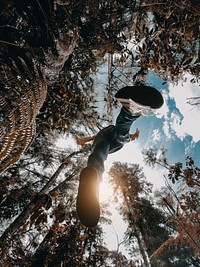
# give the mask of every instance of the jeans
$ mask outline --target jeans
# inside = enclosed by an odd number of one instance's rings
[[[101,179],[103,173],[105,169],[104,166],[104,162],[107,158],[108,154],[113,153],[121,149],[124,145],[126,143],[130,141],[130,137],[129,133],[132,123],[140,116],[133,116],[128,110],[123,107],[122,107],[120,112],[116,120],[115,126],[111,125],[101,130],[97,135],[94,141],[93,146],[92,152],[89,157],[88,159],[87,166],[91,166],[96,168]]]

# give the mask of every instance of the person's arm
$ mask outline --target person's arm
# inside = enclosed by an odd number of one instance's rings
[[[138,139],[139,135],[139,131],[137,127],[135,134],[134,132],[134,134],[130,134],[130,141],[135,141],[133,140]]]
[[[80,138],[77,134],[76,139],[77,144],[82,146],[83,148],[87,142],[94,141],[95,137],[95,136],[81,137]]]

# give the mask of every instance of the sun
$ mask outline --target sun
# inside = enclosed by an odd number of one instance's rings
[[[109,185],[109,180],[106,174],[104,174],[101,182],[99,188],[99,198],[100,202],[106,202],[110,200],[113,196],[113,189],[111,185],[110,183]]]

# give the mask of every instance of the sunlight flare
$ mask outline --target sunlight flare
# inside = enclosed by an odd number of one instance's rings
[[[103,178],[100,184],[99,191],[99,198],[100,202],[108,202],[113,196],[113,189],[110,183],[109,182],[108,176],[107,178],[106,175],[107,177],[106,173],[103,177]]]

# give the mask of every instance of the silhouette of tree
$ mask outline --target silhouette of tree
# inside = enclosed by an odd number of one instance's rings
[[[114,190],[119,189],[123,197],[124,204],[121,209],[122,214],[125,220],[129,222],[134,235],[136,238],[139,246],[139,250],[142,256],[145,266],[151,266],[147,251],[146,245],[140,228],[137,223],[140,216],[138,211],[137,206],[140,201],[139,193],[143,192],[150,189],[146,183],[145,185],[144,179],[144,175],[138,165],[130,164],[132,165],[124,164],[126,163],[115,162],[111,168],[109,174],[112,178],[111,182],[114,184]]]
[[[151,192],[151,186],[145,180],[144,175],[138,165],[115,162],[111,168],[109,173],[111,177],[111,183],[113,184],[117,200],[120,198],[120,191],[123,201],[120,210],[125,222],[127,223],[127,229],[125,233],[125,243],[129,249],[132,256],[135,258],[143,260],[142,266],[157,266],[159,262],[160,266],[180,266],[184,265],[189,267],[192,262],[198,261],[198,257],[195,257],[194,251],[189,248],[186,244],[180,244],[176,243],[176,247],[172,241],[171,243],[173,234],[178,230],[171,220],[171,215],[161,210],[160,202],[160,197],[163,198],[165,194],[162,192],[157,192],[153,202],[148,194]]]
[[[51,127],[66,131],[71,129],[70,117],[79,123],[79,115],[85,119],[89,117],[91,121],[94,114],[98,115],[92,107],[94,99],[91,95],[91,73],[95,71],[100,59],[107,53],[121,53],[124,59],[124,53],[128,54],[133,66],[137,63],[145,73],[149,69],[154,70],[166,80],[170,79],[175,81],[186,72],[190,72],[197,81],[199,74],[198,49],[199,19],[199,6],[198,1],[183,1],[172,6],[171,1],[154,3],[153,1],[104,1],[87,2],[83,1],[37,1],[24,0],[20,2],[13,0],[9,1],[1,0],[0,27],[0,56],[3,63],[0,70],[1,84],[1,121],[5,121],[0,128],[2,145],[1,156],[1,173],[18,160],[20,156],[30,145],[35,135],[35,118],[43,104],[40,114],[40,131]],[[133,41],[134,50],[129,50],[127,44]],[[62,69],[65,75],[58,76]],[[12,149],[15,143],[16,150]],[[16,141],[18,137],[20,144]],[[27,121],[24,127],[24,120]],[[47,83],[49,88],[47,93]]]
[[[3,62],[0,73],[1,77],[1,118],[4,122],[1,126],[0,130],[2,147],[0,159],[1,159],[1,173],[11,165],[17,161],[22,153],[27,149],[35,135],[35,118],[44,102],[46,100],[42,110],[40,120],[42,117],[44,125],[40,130],[45,128],[49,129],[48,123],[54,128],[63,129],[69,129],[69,118],[78,120],[80,113],[84,119],[89,118],[92,123],[92,113],[94,116],[94,108],[90,113],[91,107],[86,103],[91,102],[91,97],[88,93],[86,78],[95,65],[91,63],[94,58],[94,49],[104,48],[106,52],[109,48],[114,52],[116,47],[119,47],[120,38],[118,36],[121,28],[127,20],[122,19],[123,10],[130,10],[130,2],[134,6],[133,1],[128,1],[115,7],[110,3],[106,1],[100,5],[99,1],[85,5],[85,0],[78,3],[75,1],[67,2],[63,1],[32,1],[26,0],[20,2],[14,0],[8,2],[0,0],[1,12],[1,17],[0,21],[1,25],[0,38],[1,42],[0,55]],[[64,68],[68,72],[59,87],[57,95],[54,90],[49,90],[47,99],[46,99],[47,89],[47,83],[50,85],[55,83],[59,84],[59,74],[67,60],[77,44],[79,38],[78,48],[72,59],[79,69],[74,68],[75,76],[69,72],[74,69],[70,64]],[[111,13],[113,8],[118,8],[122,9],[122,13],[114,12],[112,19]],[[93,23],[94,18],[98,23]]]
[[[194,160],[189,156],[186,157],[185,164],[178,162],[173,165],[168,163],[166,155],[162,150],[161,154],[158,149],[151,149],[144,150],[145,161],[153,166],[157,164],[162,166],[166,168],[168,172],[167,178],[173,183],[178,183],[178,188],[176,192],[173,190],[168,181],[168,190],[164,189],[160,194],[160,204],[165,210],[168,214],[168,225],[172,225],[174,227],[176,235],[172,235],[155,253],[156,256],[163,251],[166,247],[174,245],[179,245],[184,246],[189,248],[188,250],[194,251],[198,258],[200,250],[199,235],[199,224],[198,220],[199,214],[198,204],[199,200],[199,168],[195,164]]]
[[[33,266],[48,264],[54,266],[106,266],[106,259],[114,266],[124,265],[134,266],[134,262],[129,261],[118,252],[110,252],[104,248],[101,242],[101,230],[88,232],[78,223],[74,209],[74,191],[76,186],[77,174],[83,163],[87,151],[81,151],[81,157],[76,157],[73,151],[56,151],[55,140],[59,133],[81,132],[84,126],[93,131],[101,127],[102,120],[96,108],[96,99],[93,78],[106,53],[113,54],[117,52],[122,57],[119,61],[123,66],[129,59],[133,67],[137,65],[141,68],[139,75],[147,74],[149,69],[156,72],[166,80],[177,81],[186,71],[194,75],[193,82],[198,81],[199,73],[198,44],[199,4],[197,0],[173,3],[169,1],[162,2],[125,0],[121,1],[101,1],[21,0],[0,0],[0,170],[0,219],[3,226],[1,240],[1,266],[18,266],[26,263]],[[177,164],[170,169],[171,180],[175,181],[184,175],[187,184],[193,183],[194,187],[199,185],[196,173],[197,169],[182,168],[181,164]],[[142,244],[148,245],[142,230],[143,222],[137,216],[140,225],[134,228],[141,246],[143,257],[148,265],[148,250]],[[142,192],[146,187],[135,182],[135,187],[130,184],[138,202],[138,192]],[[182,204],[187,205],[197,195],[195,190],[192,195],[181,197]],[[192,220],[198,213],[194,209],[187,217],[185,213],[182,220]],[[131,198],[126,200],[129,206],[133,205],[131,218],[135,216],[136,210]],[[66,154],[73,156],[70,163],[70,157],[66,160]],[[130,50],[130,42],[135,48]],[[179,228],[180,236],[184,236]],[[193,230],[198,226],[194,223]],[[141,174],[138,168],[137,176]],[[172,217],[176,222],[178,217]],[[133,77],[135,82],[137,77]]]

